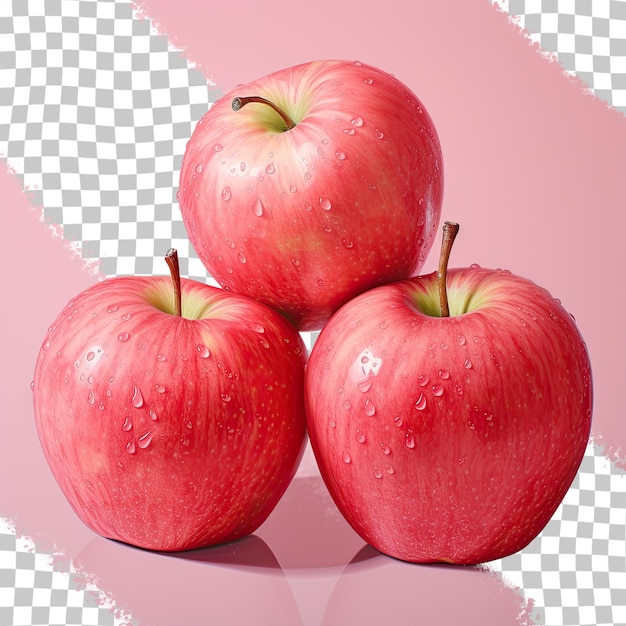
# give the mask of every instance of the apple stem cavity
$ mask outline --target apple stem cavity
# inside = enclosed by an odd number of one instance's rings
[[[258,96],[251,96],[247,97],[235,97],[232,101],[232,109],[238,112],[241,108],[250,103],[261,103],[266,105],[273,109],[281,118],[286,126],[286,130],[291,130],[296,126],[296,122],[287,115],[281,108],[271,101],[265,98]]]
[[[165,260],[169,267],[173,285],[174,293],[174,314],[180,318],[182,315],[182,306],[181,283],[179,260],[177,250],[174,248],[170,248],[166,253]]]
[[[453,243],[459,231],[459,224],[454,222],[446,221],[443,226],[443,233],[442,244],[437,274],[441,315],[441,317],[450,317],[446,284],[447,272],[449,259]]]

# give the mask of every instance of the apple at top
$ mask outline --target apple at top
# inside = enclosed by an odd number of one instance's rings
[[[184,153],[178,195],[182,216],[192,244],[207,269],[224,288],[250,296],[283,312],[301,330],[319,330],[337,308],[357,294],[380,284],[409,277],[419,271],[431,247],[440,216],[443,190],[442,153],[436,130],[423,104],[406,85],[382,70],[359,62],[329,60],[312,62],[281,70],[233,90],[215,103],[197,125]]]

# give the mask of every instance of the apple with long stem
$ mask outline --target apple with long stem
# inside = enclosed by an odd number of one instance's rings
[[[152,550],[177,551],[226,542],[252,533],[263,522],[281,498],[296,471],[306,440],[303,400],[303,380],[306,349],[296,329],[274,310],[249,298],[180,277],[176,253],[172,249],[166,257],[172,277],[117,277],[95,284],[70,301],[51,326],[43,342],[35,367],[33,394],[36,425],[45,457],[64,495],[83,522],[100,535]]]
[[[198,123],[186,147],[181,170],[178,198],[182,215],[192,245],[211,274],[224,288],[250,296],[283,312],[301,330],[319,330],[337,308],[357,294],[376,285],[416,275],[432,245],[439,222],[443,191],[443,169],[441,149],[433,121],[417,96],[399,80],[377,68],[357,62],[330,60],[312,62],[285,69],[238,87],[217,101]]]
[[[447,269],[448,255],[459,225],[446,223],[439,271],[373,289],[349,301],[327,323],[313,347],[305,373],[305,400],[310,441],[324,480],[339,509],[362,538],[382,552],[406,561],[474,564],[503,557],[524,548],[543,529],[563,499],[578,470],[588,442],[592,411],[592,378],[587,348],[571,315],[545,289],[508,271],[479,268]]]

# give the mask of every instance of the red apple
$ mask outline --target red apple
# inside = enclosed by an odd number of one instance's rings
[[[33,386],[36,426],[46,459],[67,500],[84,523],[100,535],[152,550],[176,551],[222,543],[250,534],[264,521],[283,495],[298,466],[306,440],[302,389],[306,349],[297,331],[279,313],[249,298],[179,277],[175,267],[170,277],[117,277],[95,284],[70,301],[47,332],[36,363]]]
[[[305,401],[310,440],[323,478],[340,511],[364,540],[382,552],[406,561],[475,564],[503,557],[524,548],[547,524],[573,481],[588,443],[592,409],[592,381],[587,349],[572,317],[546,290],[507,271],[473,267],[447,271],[446,252],[438,272],[375,288],[345,304],[323,329],[312,350],[305,373]]]
[[[182,216],[192,244],[207,269],[223,287],[264,302],[281,311],[302,330],[318,330],[337,308],[355,295],[376,285],[405,278],[418,273],[431,247],[440,216],[443,188],[441,147],[432,121],[420,100],[403,83],[382,70],[360,63],[333,60],[312,62],[285,69],[245,85],[241,85],[214,103],[195,129],[184,154],[178,196]]]

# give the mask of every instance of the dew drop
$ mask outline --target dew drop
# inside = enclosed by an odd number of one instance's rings
[[[327,211],[331,210],[332,206],[331,202],[328,198],[324,197],[320,197],[319,200],[320,207],[324,210]]]
[[[421,392],[417,400],[414,405],[417,410],[424,410],[426,407],[426,398],[424,394],[422,393]]]
[[[231,198],[232,194],[231,190],[229,186],[226,186],[222,191],[221,196],[223,201],[228,202]]]
[[[383,443],[381,443],[381,449],[384,455],[390,455],[391,451],[391,450],[388,446]]]
[[[95,354],[93,351],[89,351],[86,356],[87,361],[91,361],[95,358]]]
[[[196,172],[199,174],[201,174],[203,170],[203,165],[204,164],[200,163],[196,166]]]
[[[257,198],[253,205],[252,209],[255,216],[260,217],[264,214],[264,210],[263,204],[260,198]]]
[[[415,439],[413,433],[409,432],[407,432],[405,440],[405,444],[407,448],[411,449],[415,448]]]
[[[369,78],[365,78],[363,82],[368,85],[374,84],[373,83],[373,79]]]
[[[465,337],[461,334],[457,334],[457,343],[461,346],[465,345],[466,341]]]
[[[222,393],[221,396],[222,401],[226,403],[230,402],[232,398],[231,397],[230,395],[226,393]]]
[[[473,338],[474,343],[478,345],[481,345],[485,343],[485,337],[475,336]]]
[[[367,398],[365,404],[365,412],[367,416],[371,417],[375,415],[376,411],[376,409],[374,405],[370,400],[371,399]]]
[[[418,378],[418,382],[419,386],[424,387],[429,383],[429,378],[428,376],[424,374],[425,375],[420,375]]]
[[[354,128],[348,128],[343,130],[343,132],[348,135],[355,135],[356,131]]]
[[[131,313],[127,313],[121,316],[121,318],[122,320],[127,321],[131,319],[132,315]]]
[[[350,410],[351,407],[351,403],[349,399],[345,400],[343,404],[343,408],[346,410]]]
[[[432,392],[435,397],[439,397],[443,395],[443,387],[440,385],[433,385],[432,388]]]
[[[397,416],[394,418],[394,422],[397,427],[401,427],[403,423],[403,419],[402,416]]]
[[[335,155],[338,160],[345,160],[346,156],[344,152],[341,151],[337,151],[336,150]]]
[[[118,335],[118,340],[123,343],[127,341],[130,337],[130,334],[127,332],[123,332],[119,334]]]
[[[335,428],[336,426],[336,421],[334,419],[330,419],[329,422],[329,427],[331,428]]]
[[[161,353],[157,355],[157,361],[162,362],[168,361],[166,355],[165,355]]]
[[[149,415],[150,417],[153,421],[157,421],[158,417],[158,416],[155,409],[152,406],[149,411]]]
[[[357,429],[357,442],[363,444],[366,442],[366,437],[364,433]]]
[[[220,143],[216,143],[214,146],[214,151],[216,152],[220,152],[223,148],[223,147]]]
[[[351,457],[349,453],[350,452],[344,451],[343,456],[343,462],[347,464],[350,464],[351,462]]]
[[[107,308],[107,312],[110,313],[116,312],[118,310],[118,306],[116,305],[112,305]]]
[[[206,345],[201,344],[197,346],[197,350],[200,358],[201,358],[205,359],[210,357],[210,351]]]
[[[465,369],[471,369],[473,365],[471,360],[468,358],[464,361],[463,365]]]
[[[105,407],[104,402],[100,402],[99,407],[98,407],[100,411],[104,411],[105,409]]]
[[[374,474],[377,479],[382,479],[383,475],[383,473],[380,469],[376,468],[374,471]]]
[[[152,440],[154,435],[153,431],[148,431],[138,439],[137,444],[140,448],[144,449],[148,447]]]
[[[95,403],[95,397],[93,391],[90,391],[88,395],[88,397],[87,401],[89,405],[94,405]]]
[[[358,389],[363,393],[365,393],[371,389],[372,383],[371,379],[367,379],[362,381],[358,383]]]
[[[449,379],[450,375],[448,371],[444,369],[440,369],[438,372],[439,377],[445,380]]]
[[[470,266],[471,269],[479,269],[482,267],[477,263],[472,263]]]
[[[144,405],[144,400],[140,390],[135,384],[131,402],[134,407],[136,408],[140,408]]]
[[[384,137],[384,133],[378,129],[376,129],[375,132],[377,139],[382,140]]]
[[[363,119],[360,117],[356,117],[351,120],[351,125],[358,128],[358,127],[362,127],[364,123]]]
[[[134,440],[130,440],[126,445],[125,450],[130,454],[135,454],[136,452],[136,447],[135,442]]]
[[[260,324],[254,324],[253,326],[253,330],[258,333],[260,334],[264,334],[265,330],[265,328]]]
[[[266,166],[265,170],[267,174],[274,174],[276,170],[275,165],[273,162],[271,162]]]
[[[238,257],[239,261],[243,264],[244,264],[248,261],[247,260],[245,255],[242,250],[240,253],[239,251]]]

